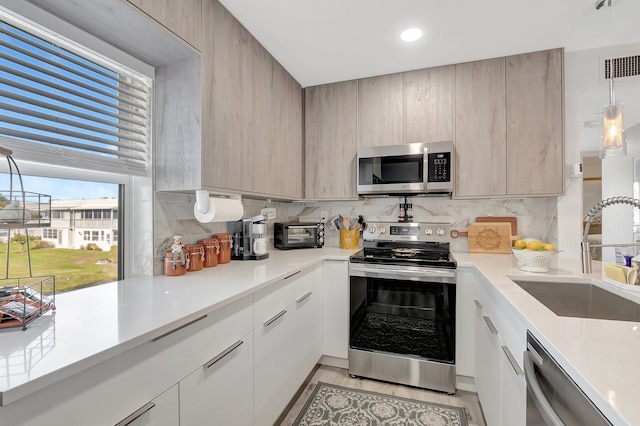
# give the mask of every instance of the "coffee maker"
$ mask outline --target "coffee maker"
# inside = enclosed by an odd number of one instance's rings
[[[255,217],[228,223],[228,230],[232,235],[231,260],[260,260],[268,258],[267,247],[265,216],[261,215]]]

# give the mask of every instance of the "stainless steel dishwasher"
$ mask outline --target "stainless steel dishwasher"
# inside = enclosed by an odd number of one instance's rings
[[[527,399],[526,426],[541,426],[545,425],[556,426],[587,426],[612,425],[606,418],[529,331],[527,331],[527,349],[524,354],[524,368],[527,387]]]

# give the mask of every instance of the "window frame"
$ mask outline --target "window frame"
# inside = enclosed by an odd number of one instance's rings
[[[146,175],[126,175],[123,171],[103,170],[88,164],[54,165],[50,164],[45,151],[40,157],[21,157],[20,147],[14,148],[14,158],[24,175],[120,184],[119,207],[111,216],[118,219],[118,230],[112,230],[113,243],[118,245],[118,278],[122,279],[142,275],[153,276],[153,227],[147,229],[148,220],[144,221],[143,217],[153,217],[153,203],[148,203],[153,197],[153,123],[154,111],[153,80],[155,80],[155,67],[96,37],[28,2],[16,2],[11,4],[11,10],[0,3],[0,18],[12,25],[39,37],[51,40],[51,34],[66,49],[79,50],[89,54],[88,60],[115,62],[125,71],[148,78],[152,83],[150,106],[149,134],[147,147],[149,151]],[[6,162],[0,161],[0,171],[7,172]],[[0,137],[0,146],[7,140]]]

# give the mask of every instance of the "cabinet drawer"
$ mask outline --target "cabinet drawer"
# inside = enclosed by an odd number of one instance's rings
[[[167,347],[156,355],[165,364],[171,366],[171,371],[162,373],[171,376],[174,384],[208,361],[215,355],[243,337],[252,331],[252,298],[249,296],[208,314],[207,317],[162,338],[152,343]]]
[[[180,382],[180,426],[197,426],[209,424],[248,426],[253,424],[253,334],[249,334],[219,353],[212,355],[213,359],[199,368]]]
[[[257,329],[283,311],[288,306],[292,304],[312,291],[313,283],[313,268],[307,268],[302,270],[292,273],[280,281],[270,286],[255,293],[254,298],[254,319],[253,328]]]
[[[178,385],[175,385],[168,390],[121,421],[117,426],[178,426],[180,423],[179,418],[178,397]]]
[[[513,306],[507,300],[503,298],[501,294],[498,294],[494,303],[494,312],[492,316],[504,343],[508,348],[519,365],[520,369],[524,369],[523,358],[523,354],[526,349],[526,334],[527,326],[525,320]]]
[[[0,424],[5,425],[37,426],[46,425],[84,426],[89,424],[99,426],[112,426],[136,412],[142,414],[140,422],[156,413],[150,412],[145,414],[138,411],[176,383],[170,372],[171,368],[157,356],[158,346],[149,342],[142,345],[43,389],[33,394],[0,408]]]
[[[498,332],[502,340],[512,354],[521,369],[523,368],[523,354],[526,348],[526,325],[523,317],[517,311],[492,284],[487,283],[483,283],[485,290],[485,311]]]

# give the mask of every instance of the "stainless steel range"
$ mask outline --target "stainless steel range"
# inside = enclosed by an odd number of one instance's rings
[[[349,375],[366,377],[451,393],[455,393],[455,327],[456,305],[456,262],[449,250],[449,224],[439,223],[370,223],[363,235],[363,249],[350,258],[350,324]]]

